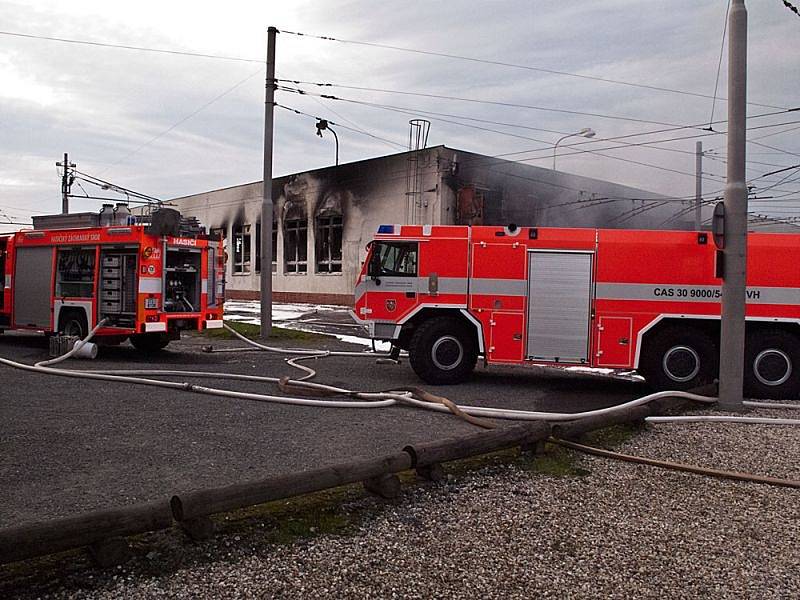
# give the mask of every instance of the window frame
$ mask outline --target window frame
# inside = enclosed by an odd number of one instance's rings
[[[413,273],[404,270],[386,269],[386,261],[388,257],[388,252],[380,257],[378,277],[418,277],[419,269],[419,242],[397,241],[379,240],[381,241],[374,241],[371,246],[370,262],[377,251],[379,253],[381,248],[399,248],[403,247],[413,249],[412,255],[414,256],[413,265],[414,266]],[[395,261],[394,266],[397,266],[398,257]]]
[[[316,228],[315,243],[315,260],[316,272],[320,274],[341,274],[343,269],[343,233],[344,229],[343,216],[337,213],[327,213],[316,216],[315,222]],[[338,258],[335,258],[335,233],[338,229]]]
[[[234,275],[247,275],[251,273],[252,261],[251,224],[240,224],[232,227],[232,254],[233,258],[232,265],[232,271]],[[237,243],[240,238],[242,244],[241,251],[237,249]]]
[[[284,274],[293,275],[304,275],[308,273],[308,218],[295,218],[293,219],[285,219],[283,228],[284,240]],[[289,246],[294,242],[295,246],[293,249]],[[302,237],[303,244],[300,243],[300,237]],[[300,256],[306,256],[302,260]],[[301,249],[304,250],[301,254]]]

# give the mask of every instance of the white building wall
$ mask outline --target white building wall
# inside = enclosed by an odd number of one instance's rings
[[[273,182],[273,199],[278,228],[277,250],[273,278],[273,290],[277,299],[351,304],[354,284],[366,255],[366,246],[381,224],[406,223],[409,215],[408,198],[408,153],[395,155],[277,178]],[[228,256],[226,284],[228,298],[258,298],[260,286],[259,275],[255,272],[256,224],[260,222],[263,183],[255,182],[176,199],[172,201],[183,214],[197,217],[210,230],[221,229],[225,231]],[[317,230],[314,219],[323,206],[340,206],[343,221],[342,242],[342,270],[339,274],[318,272],[315,259]],[[436,151],[432,149],[423,152],[419,162],[419,205],[416,212],[418,222],[439,223],[441,218],[440,195],[441,190]],[[284,227],[287,210],[297,211],[300,206],[308,219],[307,273],[287,273],[284,257]],[[250,224],[251,252],[250,270],[246,273],[234,273],[233,235],[235,227]]]

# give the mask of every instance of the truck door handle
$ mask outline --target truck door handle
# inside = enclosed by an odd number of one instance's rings
[[[629,340],[627,337],[623,337],[619,339],[618,343],[621,345],[627,345],[629,344]]]
[[[416,297],[416,293],[414,292],[405,292],[406,299],[407,298],[413,299]]]
[[[437,295],[439,287],[438,273],[430,273],[428,279],[428,293],[432,295]]]

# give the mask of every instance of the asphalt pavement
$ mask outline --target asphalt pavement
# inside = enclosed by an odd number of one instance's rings
[[[397,451],[407,445],[476,432],[476,428],[452,416],[412,408],[350,409],[309,408],[231,399],[128,384],[82,380],[32,373],[0,365],[0,528],[72,515],[81,512],[166,498],[179,491],[220,486]],[[470,383],[435,388],[435,392],[460,403],[508,408],[573,412],[617,404],[645,393],[641,383],[540,368],[479,368]],[[144,357],[128,344],[104,350],[96,361],[71,360],[62,365],[71,369],[128,369],[161,368],[297,377],[298,371],[285,363],[283,356],[265,352],[205,353],[201,349],[210,339],[195,334],[173,343],[156,357]],[[376,391],[421,384],[407,363],[381,366],[371,358],[328,357],[312,363],[318,374],[315,381],[355,389]],[[0,337],[0,356],[28,364],[48,358],[48,342],[42,335],[7,333]],[[202,385],[262,393],[277,393],[275,386],[261,383],[223,380],[211,378],[190,380]],[[335,339],[310,342],[282,342],[283,346],[335,349],[364,349]],[[211,340],[216,348],[243,346],[239,341]]]

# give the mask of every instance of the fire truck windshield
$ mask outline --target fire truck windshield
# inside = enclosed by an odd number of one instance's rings
[[[385,242],[381,241],[373,243],[372,250],[372,258],[370,262],[369,275],[377,277],[384,276],[415,277],[417,273],[417,243],[411,242]]]

